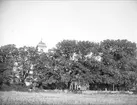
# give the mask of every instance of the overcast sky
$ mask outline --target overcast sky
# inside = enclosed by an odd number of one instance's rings
[[[44,43],[45,42],[48,48],[52,48],[60,41],[64,39],[87,40],[97,42],[107,39],[126,39],[137,43],[137,1],[120,1],[116,0],[110,1],[105,0],[103,1],[77,1],[39,1],[26,1],[24,0],[20,1],[14,0],[6,1],[2,0],[4,1],[0,1],[0,46],[8,44],[14,44],[18,47],[26,45],[27,46],[36,46],[40,41],[42,37]]]

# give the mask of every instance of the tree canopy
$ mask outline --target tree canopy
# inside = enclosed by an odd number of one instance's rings
[[[87,41],[65,40],[64,40],[56,44],[56,47],[51,49],[47,52],[39,52],[36,47],[29,47],[23,46],[25,47],[16,48],[16,46],[12,44],[3,46],[0,47],[0,85],[7,84],[11,85],[12,84],[16,84],[24,86],[28,86],[27,83],[34,84],[36,88],[53,89],[69,89],[70,84],[72,81],[76,81],[82,84],[86,83],[90,84],[90,89],[102,89],[103,85],[104,87],[112,89],[112,85],[116,87],[118,90],[123,89],[130,89],[137,86],[137,48],[136,43],[131,42],[127,40],[105,40],[99,43]]]

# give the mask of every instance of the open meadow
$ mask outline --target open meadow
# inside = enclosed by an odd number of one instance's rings
[[[21,92],[12,91],[8,92],[0,92],[0,105],[137,105],[137,95],[121,94],[88,94],[90,95],[85,94],[81,94],[65,93],[61,93],[37,92]]]

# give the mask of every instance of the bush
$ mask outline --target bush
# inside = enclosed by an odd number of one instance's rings
[[[137,89],[133,90],[132,89],[133,94],[137,94]]]
[[[25,91],[23,92],[28,91],[28,87],[20,85],[9,85],[3,84],[1,88],[1,91],[13,91],[11,90],[18,91]]]
[[[134,92],[133,93],[133,94],[137,94],[137,87],[133,87],[130,91]]]

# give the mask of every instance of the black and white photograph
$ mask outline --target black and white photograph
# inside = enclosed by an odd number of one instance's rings
[[[0,105],[137,105],[137,0],[0,0]]]

